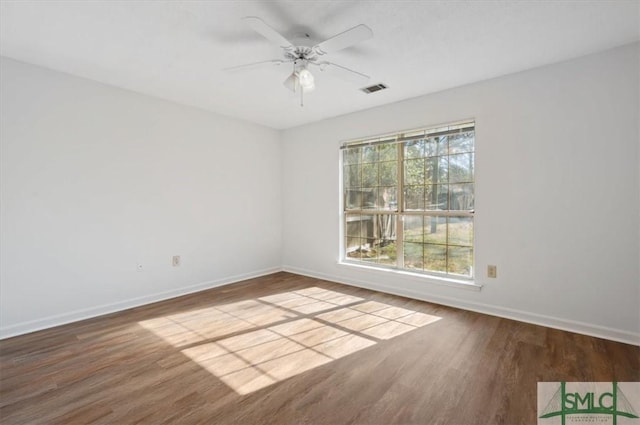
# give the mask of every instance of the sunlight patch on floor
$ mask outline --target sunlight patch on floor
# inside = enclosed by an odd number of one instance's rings
[[[142,327],[158,335],[222,381],[240,395],[245,395],[371,346],[440,320],[440,317],[317,287],[312,287],[171,315],[139,322]]]

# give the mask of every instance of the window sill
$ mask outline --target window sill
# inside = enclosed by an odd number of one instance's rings
[[[483,285],[472,280],[468,280],[449,278],[412,272],[404,270],[391,269],[372,266],[342,260],[337,262],[339,266],[344,266],[358,269],[369,272],[378,273],[387,273],[395,275],[403,276],[426,283],[452,287],[468,290],[476,291],[480,291]]]

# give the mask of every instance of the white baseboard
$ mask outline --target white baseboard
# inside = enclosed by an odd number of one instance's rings
[[[84,309],[81,309],[66,313],[11,325],[6,327],[0,326],[0,340],[11,337],[91,318],[124,310],[193,293],[250,279],[278,272],[282,270],[280,267],[274,267],[241,274],[188,286],[168,291],[157,293],[150,295]]]
[[[322,273],[298,267],[285,265],[282,270],[288,272],[363,288],[420,300],[476,312],[514,320],[572,332],[606,339],[633,345],[640,345],[640,334],[586,323],[497,306],[463,300],[457,298],[428,295],[415,291],[354,279],[345,279],[339,276]]]

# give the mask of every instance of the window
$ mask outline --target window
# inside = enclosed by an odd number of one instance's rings
[[[473,278],[474,166],[475,126],[472,121],[442,127],[344,143],[342,147],[344,212],[343,217],[343,257],[345,261],[363,263],[381,267],[407,270],[448,277]]]

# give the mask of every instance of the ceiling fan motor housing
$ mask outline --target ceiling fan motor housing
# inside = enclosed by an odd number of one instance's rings
[[[297,46],[292,50],[286,50],[284,54],[285,59],[296,62],[301,61],[315,62],[318,58],[315,52],[312,48],[304,46]]]

